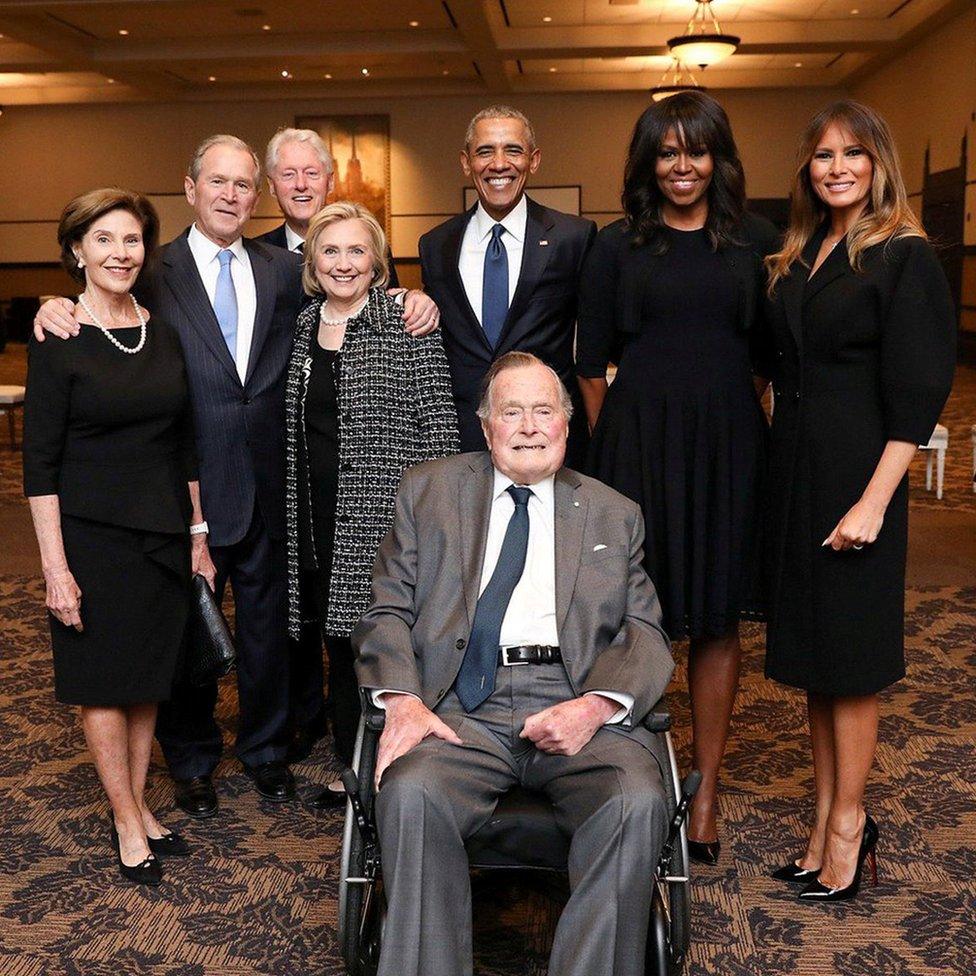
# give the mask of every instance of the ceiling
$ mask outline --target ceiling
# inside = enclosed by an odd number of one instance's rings
[[[95,0],[80,2],[0,0],[0,104],[44,104],[77,102],[230,100],[374,96],[642,90],[658,84],[668,65],[667,39],[682,32],[696,4],[692,0],[347,0],[343,5],[330,0]],[[724,30],[742,37],[737,54],[697,75],[700,82],[715,90],[847,85],[963,9],[975,0],[713,0],[713,10]]]

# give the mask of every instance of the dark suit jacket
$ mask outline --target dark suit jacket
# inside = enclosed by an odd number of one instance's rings
[[[254,240],[279,247],[287,250],[288,246],[284,222],[277,227],[253,239]],[[391,249],[387,247],[387,257],[389,269],[389,288],[396,288],[400,287]]]
[[[545,208],[529,198],[525,242],[518,284],[497,349],[492,350],[464,289],[458,266],[463,234],[476,208],[452,218],[421,237],[419,247],[424,288],[439,307],[458,417],[462,451],[481,450],[486,446],[476,413],[482,381],[492,361],[510,350],[532,352],[556,370],[574,398],[575,414],[571,424],[568,463],[581,464],[586,438],[586,424],[575,378],[573,348],[577,309],[578,282],[583,260],[597,233],[593,221]]]
[[[296,255],[245,238],[244,242],[254,275],[257,303],[253,337],[247,375],[241,382],[194,261],[185,232],[161,249],[141,276],[137,288],[139,301],[175,328],[183,348],[193,408],[203,512],[209,524],[209,543],[215,547],[236,544],[246,534],[257,504],[272,538],[285,538],[284,380],[301,299],[300,263]]]
[[[397,494],[393,527],[380,547],[374,572],[370,606],[353,632],[358,680],[363,688],[396,690],[415,694],[433,709],[453,685],[462,662],[473,623],[486,545],[494,471],[489,454],[481,451],[424,463],[405,471]],[[650,733],[638,725],[664,692],[674,668],[668,642],[660,626],[660,606],[653,586],[642,567],[643,519],[637,505],[601,483],[563,467],[556,475],[554,496],[556,620],[565,669],[576,695],[598,690],[622,692],[634,696],[633,714],[622,725],[609,727],[649,743]]]

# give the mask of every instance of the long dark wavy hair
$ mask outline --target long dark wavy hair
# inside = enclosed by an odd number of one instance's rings
[[[664,253],[668,246],[661,210],[665,199],[658,186],[655,171],[659,151],[669,131],[673,130],[680,145],[688,149],[706,149],[712,155],[714,170],[707,192],[708,211],[705,228],[713,249],[741,243],[738,234],[745,208],[745,179],[742,165],[727,114],[716,100],[703,92],[690,91],[679,93],[649,106],[637,120],[631,140],[625,170],[622,205],[635,245],[650,244],[655,253]]]

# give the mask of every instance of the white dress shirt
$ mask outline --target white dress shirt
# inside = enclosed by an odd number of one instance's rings
[[[559,646],[559,638],[556,624],[555,575],[554,480],[553,475],[530,487],[532,494],[528,499],[529,533],[524,569],[510,599],[502,624],[499,641],[501,648],[527,645]],[[487,586],[495,569],[515,503],[507,489],[515,482],[494,468],[493,489],[479,597]],[[615,724],[624,720],[632,712],[634,697],[622,692],[595,690],[587,693],[599,694],[620,704],[620,708],[606,723]],[[373,703],[384,708],[381,696],[391,690],[381,689],[372,691]]]
[[[290,252],[303,253],[303,246],[306,240],[301,237],[286,223],[285,225],[285,233],[287,248]]]
[[[227,249],[235,255],[229,264],[236,294],[238,314],[235,359],[237,372],[242,383],[246,378],[253,335],[256,312],[256,288],[249,257],[241,239],[237,238]],[[188,244],[210,302],[214,304],[220,265],[218,255],[222,248],[204,235],[194,224],[189,231]]]
[[[496,223],[501,223],[505,230],[500,239],[507,252],[508,266],[508,304],[510,308],[517,287],[522,261],[526,233],[527,211],[526,198],[524,194],[516,205],[501,221],[495,221],[484,209],[480,201],[463,234],[458,265],[461,280],[472,309],[480,324],[482,316],[484,260],[492,229]]]

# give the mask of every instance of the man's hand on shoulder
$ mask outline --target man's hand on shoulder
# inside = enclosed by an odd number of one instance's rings
[[[405,294],[403,316],[405,330],[414,337],[422,337],[437,329],[439,322],[439,310],[435,302],[421,290],[389,289],[388,294],[392,296]]]
[[[386,713],[385,727],[380,739],[375,771],[374,782],[376,789],[380,788],[382,776],[386,768],[398,758],[408,752],[428,736],[433,736],[460,747],[464,743],[452,730],[417,698],[412,695],[387,692],[382,698]]]
[[[57,297],[49,300],[42,305],[35,317],[33,327],[35,339],[39,342],[43,342],[46,337],[45,333],[49,333],[61,339],[67,339],[78,335],[80,328],[74,318],[75,304],[67,298]]]
[[[602,726],[620,710],[620,704],[598,694],[588,694],[552,706],[530,716],[526,719],[520,738],[531,740],[539,750],[550,754],[571,756],[576,755],[588,743],[598,729]]]

